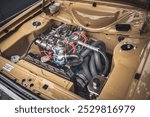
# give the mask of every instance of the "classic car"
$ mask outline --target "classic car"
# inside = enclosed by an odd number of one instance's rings
[[[12,92],[22,99],[45,99],[68,100],[80,100],[84,99],[91,100],[125,100],[150,99],[150,20],[150,16],[149,12],[150,8],[150,0],[89,0],[11,0],[1,0],[0,3],[0,83]]]

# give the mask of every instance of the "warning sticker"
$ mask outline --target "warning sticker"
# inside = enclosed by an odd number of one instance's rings
[[[3,67],[3,71],[4,70],[8,72],[10,72],[14,67],[11,65],[6,63]]]

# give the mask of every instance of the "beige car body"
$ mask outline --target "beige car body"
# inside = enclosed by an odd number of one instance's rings
[[[61,99],[65,100],[84,99],[73,92],[74,87],[73,83],[58,76],[38,67],[33,65],[25,60],[21,60],[15,64],[10,61],[10,56],[17,54],[22,55],[27,48],[28,43],[38,36],[42,32],[49,26],[56,21],[64,22],[68,24],[80,26],[87,31],[89,36],[94,38],[98,40],[102,38],[105,43],[107,48],[107,52],[113,54],[113,58],[112,62],[111,71],[105,84],[99,96],[97,99],[109,100],[114,99],[150,99],[150,71],[149,67],[150,63],[150,41],[149,43],[150,35],[150,29],[147,28],[144,34],[140,35],[140,31],[144,22],[145,10],[139,8],[124,4],[104,2],[100,1],[96,1],[97,5],[93,8],[92,2],[87,0],[83,2],[75,1],[71,1],[57,0],[56,2],[61,3],[61,9],[55,15],[50,15],[49,10],[43,10],[44,6],[45,7],[52,3],[47,0],[44,3],[40,2],[33,6],[10,21],[1,27],[0,28],[0,50],[1,54],[0,59],[0,72],[4,74],[38,95],[45,99]],[[130,23],[132,28],[129,32],[116,31],[114,25],[118,23]],[[127,51],[122,51],[121,46],[126,43],[134,45],[134,49]],[[8,71],[5,70],[4,67],[7,63],[12,66],[12,70]],[[118,42],[118,37],[123,34],[126,37],[124,41]],[[41,25],[37,27],[33,26],[31,22],[40,21]],[[31,50],[37,53],[39,52],[37,47],[33,46]],[[46,90],[42,88],[46,83],[49,87]],[[136,78],[136,74],[140,74],[140,79]],[[41,6],[43,3],[43,7],[42,9]]]

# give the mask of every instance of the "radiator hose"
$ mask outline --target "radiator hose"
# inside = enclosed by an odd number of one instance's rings
[[[70,59],[71,57],[73,60],[68,62],[68,65],[73,66],[77,66],[83,63],[83,57],[81,56],[76,55],[72,54],[73,55],[66,55],[66,58]]]
[[[82,67],[87,79],[90,80],[92,79],[92,76],[89,68],[89,64],[90,56],[87,56],[87,58],[86,56],[82,65]]]
[[[94,48],[93,50],[87,46],[87,49],[82,52],[81,55],[82,57],[83,55],[84,61],[82,65],[83,70],[88,80],[90,80],[94,77],[100,74],[101,72],[101,75],[106,76],[107,76],[109,67],[109,63],[108,59],[106,55],[106,50],[105,43],[101,41],[96,41],[92,43],[91,46],[98,48],[99,48],[98,51],[94,51]],[[102,64],[102,59],[104,62],[104,64]]]

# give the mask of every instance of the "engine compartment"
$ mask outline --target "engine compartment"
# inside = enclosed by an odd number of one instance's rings
[[[143,13],[139,12],[115,7],[104,6],[102,7],[98,5],[94,10],[90,5],[92,4],[65,2],[61,2],[61,8],[54,14],[50,12],[50,8],[47,9],[42,13],[35,16],[23,24],[11,35],[4,37],[5,40],[1,42],[0,48],[1,52],[0,61],[0,69],[2,73],[9,76],[16,82],[31,90],[31,91],[45,99],[123,99],[127,98],[131,99],[131,94],[129,95],[131,84],[137,82],[134,78],[138,66],[143,55],[145,45],[147,42],[146,35],[140,37],[140,31]],[[12,66],[12,70],[9,71],[5,68]],[[81,4],[85,6],[84,8],[78,8]]]
[[[73,86],[74,88],[73,92],[77,94],[86,99],[95,99],[100,93],[104,85],[107,80],[106,76],[107,77],[110,70],[111,64],[112,55],[107,53],[105,43],[102,41],[97,41],[89,37],[86,31],[84,31],[81,27],[75,26],[70,25],[55,21],[51,27],[50,27],[44,32],[30,42],[26,51],[21,57],[17,55],[11,56],[11,61],[15,63],[16,63],[21,59],[23,59],[39,67],[57,75],[70,81],[73,82]],[[37,50],[36,51],[32,51],[32,46],[36,46]]]

